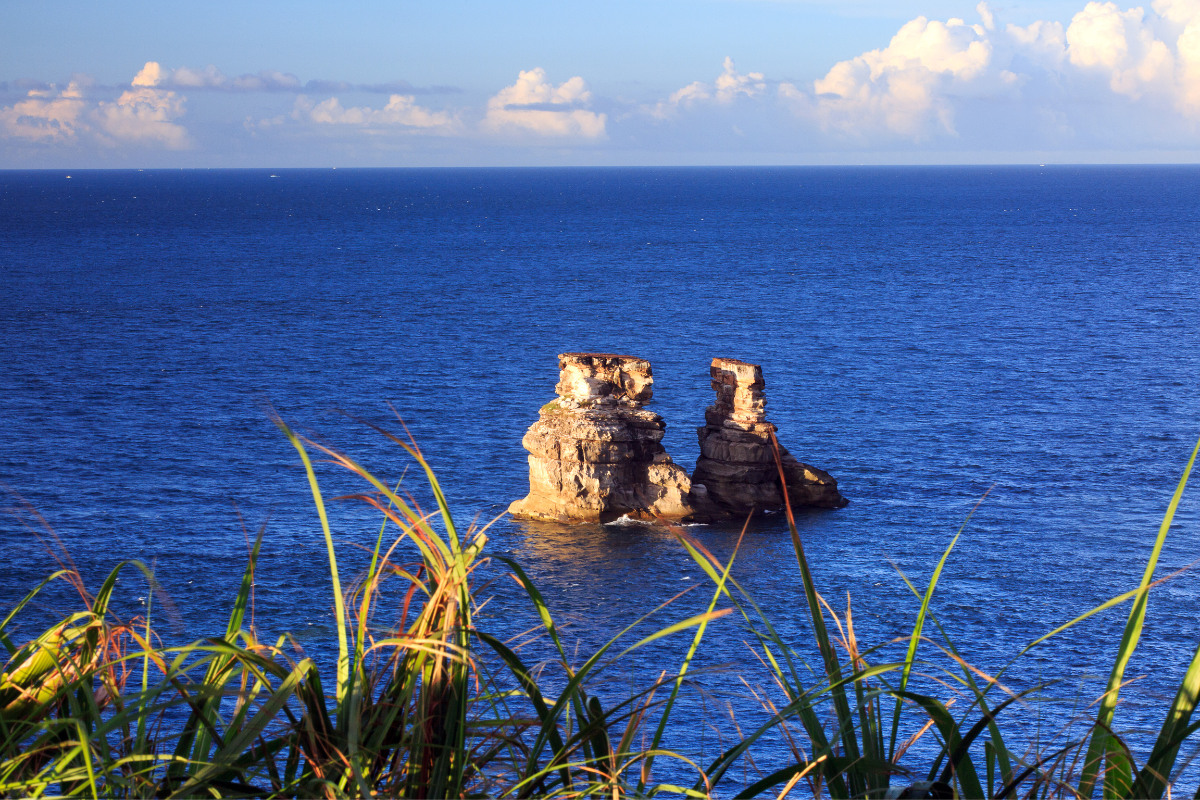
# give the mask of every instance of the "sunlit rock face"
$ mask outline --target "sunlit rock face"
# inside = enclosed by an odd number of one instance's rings
[[[558,522],[607,522],[620,518],[682,520],[693,515],[689,499],[691,485],[685,469],[673,463],[661,444],[666,425],[660,416],[642,407],[651,400],[653,379],[650,362],[633,356],[595,353],[571,353],[559,355],[560,378],[555,388],[559,399],[545,405],[521,442],[529,452],[530,494],[510,505],[509,512],[515,517]]]
[[[760,366],[733,359],[714,358],[710,367],[711,385],[717,394],[714,404],[706,409],[704,426],[698,428],[700,456],[692,476],[692,499],[698,518],[712,518],[745,516],[753,512],[778,511],[784,507],[784,495],[781,489],[780,473],[771,440],[776,427],[765,419],[764,382]],[[838,491],[836,481],[826,472],[798,461],[781,445],[779,452],[788,500],[793,507],[808,506],[839,509],[849,503]]]

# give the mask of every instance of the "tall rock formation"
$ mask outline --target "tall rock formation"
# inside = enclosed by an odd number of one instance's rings
[[[528,452],[530,495],[511,504],[508,511],[515,517],[558,522],[608,522],[624,516],[642,519],[660,518],[678,520],[690,517],[693,511],[689,499],[691,485],[685,470],[671,461],[661,443],[666,425],[659,415],[642,408],[652,397],[652,375],[650,362],[631,356],[594,353],[567,353],[559,356],[560,378],[555,390],[560,398],[546,405],[521,442]]]
[[[771,440],[776,427],[765,419],[764,383],[760,366],[733,359],[714,358],[710,370],[716,401],[705,412],[706,425],[697,429],[701,453],[692,476],[692,498],[699,517],[743,517],[752,511],[775,511],[783,508],[784,500]],[[826,472],[798,461],[780,445],[787,497],[793,507],[806,506],[841,508],[849,503],[838,491],[836,481]]]

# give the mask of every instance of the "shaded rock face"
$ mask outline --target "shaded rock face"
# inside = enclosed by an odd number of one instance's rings
[[[750,512],[778,511],[785,505],[771,439],[776,427],[765,419],[764,383],[760,366],[732,359],[715,358],[709,370],[717,399],[705,412],[705,425],[697,429],[701,453],[692,476],[692,499],[698,516],[711,518],[744,516]],[[793,507],[808,506],[839,509],[849,503],[838,491],[836,481],[826,472],[798,461],[780,445],[787,497]]]
[[[560,377],[555,389],[559,399],[545,405],[521,442],[529,452],[530,494],[510,505],[509,511],[514,517],[559,522],[608,522],[624,516],[640,519],[684,519],[693,514],[689,499],[691,485],[685,469],[673,463],[661,444],[666,424],[659,415],[642,408],[652,397],[652,374],[650,362],[633,356],[592,353],[571,353],[559,355]]]

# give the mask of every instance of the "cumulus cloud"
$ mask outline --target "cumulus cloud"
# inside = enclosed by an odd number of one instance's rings
[[[429,132],[447,134],[457,132],[461,127],[457,119],[447,112],[429,110],[416,104],[414,96],[393,94],[383,108],[361,107],[344,107],[336,96],[314,104],[306,95],[297,98],[292,118],[309,121],[320,125],[351,126],[372,130],[393,129],[419,129]]]
[[[503,89],[489,100],[483,124],[484,130],[497,133],[532,133],[540,136],[573,137],[594,139],[606,136],[606,114],[590,111],[591,94],[581,76],[573,77],[556,87],[547,81],[544,68],[520,72],[516,83]]]
[[[53,87],[29,90],[25,98],[8,107],[0,108],[0,125],[8,136],[31,141],[52,142],[62,142],[76,139],[86,105],[77,82],[72,82],[64,89],[58,90]]]
[[[1056,129],[1063,129],[1061,103],[1117,108],[1116,101],[1144,101],[1174,108],[1186,117],[1200,119],[1200,0],[1157,0],[1149,7],[1120,8],[1115,2],[1091,1],[1067,25],[1044,19],[1025,25],[1000,25],[985,1],[976,6],[980,21],[972,24],[957,18],[941,21],[919,17],[905,24],[886,46],[838,63],[808,88],[783,83],[778,94],[802,116],[811,118],[825,129],[862,137],[875,130],[916,140],[957,133],[957,116],[972,99],[1023,101],[1030,117],[1054,118]]]
[[[444,109],[418,102],[422,95],[461,91],[448,86],[415,87],[403,81],[358,84],[333,80],[308,80],[275,69],[229,76],[215,66],[167,68],[151,60],[124,86],[97,86],[83,75],[58,84],[24,81],[0,82],[0,138],[66,149],[88,144],[181,148],[193,145],[184,124],[188,98],[198,92],[240,94],[240,98],[207,98],[201,109],[238,108],[252,134],[284,141],[294,132],[321,132],[323,139],[392,136],[407,149],[418,140],[437,149],[428,136],[455,137],[493,148],[499,138],[517,146],[543,141],[565,146],[619,136],[622,143],[672,155],[702,146],[710,154],[757,149],[785,161],[791,154],[865,147],[895,152],[910,145],[975,153],[1075,149],[1082,153],[1192,148],[1200,129],[1200,0],[1147,0],[1136,6],[1121,0],[1080,0],[1073,16],[1011,25],[981,1],[972,19],[915,17],[875,48],[837,63],[804,81],[741,71],[726,57],[716,74],[640,101],[595,97],[581,76],[553,84],[541,67],[520,72],[514,82],[472,107]]]
[[[172,149],[182,149],[190,146],[186,128],[174,121],[184,114],[185,99],[174,91],[158,88],[164,77],[162,67],[156,62],[147,62],[131,83],[130,89],[122,93],[115,102],[101,102],[94,116],[101,131],[116,141],[156,144]]]
[[[1101,72],[1109,79],[1109,85],[1114,92],[1137,98],[1145,91],[1169,90],[1175,68],[1175,57],[1170,47],[1151,28],[1144,8],[1136,7],[1122,12],[1114,3],[1089,2],[1085,8],[1075,15],[1066,33],[1069,62],[1076,66]]]
[[[746,96],[751,97],[762,94],[766,87],[763,74],[755,72],[745,74],[737,73],[732,57],[725,57],[723,64],[724,71],[717,79],[715,83],[715,98],[718,102],[729,103],[739,96]]]
[[[1156,0],[1149,11],[1141,7],[1122,10],[1113,2],[1090,2],[1074,16],[1066,33],[1069,60],[1072,65],[1105,78],[1113,92],[1136,99],[1149,96],[1165,98],[1186,115],[1200,118],[1200,3],[1195,0]]]
[[[185,100],[175,92],[159,87],[165,73],[157,62],[147,62],[115,101],[96,100],[86,96],[79,81],[73,81],[61,91],[54,88],[30,90],[25,98],[8,107],[0,108],[0,125],[8,137],[32,142],[55,143],[87,141],[110,145],[128,142],[179,149],[189,146],[190,142],[186,129],[176,121],[185,113]]]
[[[990,39],[992,31],[983,24],[968,24],[962,19],[952,18],[944,23],[921,16],[905,24],[887,46],[838,63],[822,78],[815,81],[816,113],[826,127],[853,129],[867,122],[881,124],[889,130],[916,138],[927,132],[931,124],[949,132],[954,130],[953,109],[945,97],[951,92],[980,78],[992,63],[993,45]],[[790,85],[784,92],[784,96],[795,97],[797,89]],[[995,25],[990,12],[985,15],[986,23]]]
[[[158,62],[148,60],[126,86],[98,87],[85,75],[73,80],[65,88],[23,80],[2,85],[13,94],[3,100],[11,104],[0,106],[0,136],[14,140],[46,144],[96,144],[110,148],[124,144],[171,149],[192,148],[193,142],[182,121],[186,113],[186,92],[198,91],[237,93],[272,93],[289,92],[297,95],[291,113],[256,122],[247,121],[250,130],[261,130],[300,120],[319,127],[338,127],[372,133],[387,131],[419,131],[441,135],[459,134],[463,127],[457,115],[425,108],[416,103],[415,95],[421,91],[404,82],[364,85],[325,81],[302,82],[294,74],[273,70],[234,76],[227,75],[216,67],[167,69]],[[322,95],[337,90],[373,93],[391,90],[383,107],[345,106],[337,96],[311,100],[304,92],[307,87]],[[434,87],[439,91],[454,92],[454,87]]]
[[[767,86],[763,73],[755,72],[743,74],[738,72],[732,58],[727,56],[723,62],[723,72],[712,84],[696,81],[672,93],[666,101],[658,103],[649,113],[661,119],[673,115],[677,110],[711,102],[726,105],[732,104],[738,97],[756,97],[764,94]]]

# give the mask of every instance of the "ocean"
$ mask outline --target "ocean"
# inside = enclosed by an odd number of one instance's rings
[[[624,352],[651,360],[668,453],[690,470],[699,452],[695,432],[712,397],[707,368],[716,355],[762,364],[769,417],[796,458],[831,472],[851,504],[840,511],[802,511],[797,521],[821,594],[840,612],[850,603],[859,640],[880,645],[909,632],[919,604],[900,574],[921,587],[961,526],[931,608],[961,654],[987,671],[999,668],[1032,639],[1138,583],[1160,520],[1200,432],[1200,167],[1040,167],[63,171],[0,171],[0,476],[13,511],[0,520],[0,606],[7,610],[54,567],[40,515],[93,586],[122,558],[152,563],[185,640],[220,633],[253,535],[265,530],[254,613],[264,632],[292,631],[318,653],[329,641],[332,608],[321,536],[300,462],[270,415],[352,454],[383,478],[429,497],[402,452],[363,421],[411,433],[439,477],[460,523],[490,523],[490,550],[524,564],[583,655],[661,602],[706,579],[668,530],[643,525],[561,526],[512,521],[502,512],[528,489],[522,434],[553,395],[559,352]],[[1153,590],[1147,625],[1117,727],[1157,726],[1200,637],[1194,569]],[[1032,652],[1007,674],[1016,687],[1062,678],[1051,693],[1086,706],[1101,691],[1127,611],[1106,612]],[[807,612],[785,523],[777,515],[750,522],[733,572],[783,633],[804,640]],[[751,718],[757,705],[728,676],[758,669],[746,632],[732,618],[714,626],[704,650],[715,700]],[[1164,576],[1200,558],[1196,490],[1186,494],[1160,562]],[[375,540],[379,520],[353,503],[335,503],[334,527],[348,564]],[[484,615],[503,631],[524,630],[528,605],[498,571]],[[609,691],[651,679],[687,646],[683,640],[627,658]],[[742,527],[735,523],[687,529],[715,553],[729,557]],[[665,626],[708,601],[704,585],[654,617]],[[122,580],[123,607],[133,614],[149,590],[132,570]],[[330,468],[322,468],[328,495],[362,488]],[[30,616],[53,616],[62,592],[47,594]],[[689,745],[713,752],[715,733]]]

